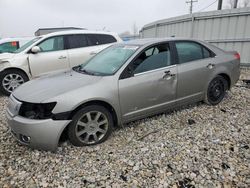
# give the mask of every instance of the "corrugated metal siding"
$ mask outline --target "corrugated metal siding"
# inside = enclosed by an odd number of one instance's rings
[[[242,8],[238,9],[234,9],[217,11],[206,12],[200,13],[195,13],[192,15],[186,15],[163,20],[160,20],[144,26],[141,31],[141,35],[143,38],[160,37],[170,37],[172,36],[190,38],[194,38],[208,41],[223,49],[228,50],[235,50],[241,53],[241,57],[242,63],[250,65],[250,8]]]

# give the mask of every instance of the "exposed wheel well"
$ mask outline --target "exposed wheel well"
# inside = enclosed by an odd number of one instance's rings
[[[19,68],[9,67],[11,68],[7,68],[1,71],[1,72],[14,70],[19,71],[26,75],[29,80],[30,80],[29,77],[25,71]]]
[[[105,107],[111,114],[113,118],[114,122],[114,126],[115,128],[118,127],[118,118],[116,113],[113,107],[108,103],[103,101],[96,100],[94,101],[90,101],[83,104],[79,106],[74,110],[71,113],[69,117],[69,119],[72,119],[75,114],[81,109],[87,106],[94,105],[99,105]],[[67,134],[68,126],[70,125],[67,125],[65,129],[63,131],[60,137],[60,141],[66,140],[67,138]]]
[[[226,74],[224,73],[218,74],[221,76],[227,81],[228,85],[227,91],[228,90],[229,90],[231,86],[231,81],[230,77]]]

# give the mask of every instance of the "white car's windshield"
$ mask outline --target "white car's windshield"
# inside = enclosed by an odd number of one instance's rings
[[[78,70],[82,72],[83,72],[95,75],[112,75],[117,71],[118,71],[121,66],[132,56],[139,47],[140,46],[122,45],[114,45],[104,50],[95,56],[87,62],[87,64],[80,65]],[[76,70],[76,69],[77,68],[73,69]]]
[[[31,45],[40,39],[42,37],[39,37],[35,38],[26,43],[21,47],[12,53],[19,53],[23,51],[29,47]]]

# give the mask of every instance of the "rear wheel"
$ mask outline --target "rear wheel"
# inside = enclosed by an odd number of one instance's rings
[[[85,107],[84,108],[76,113],[73,118],[68,130],[68,136],[71,143],[76,146],[82,146],[95,145],[100,143],[106,140],[110,135],[113,129],[113,119],[111,113],[105,108],[101,106],[96,105],[93,105]]]
[[[218,75],[210,82],[208,87],[207,90],[205,98],[205,102],[210,105],[216,105],[220,103],[223,99],[225,97],[226,91],[228,87],[227,79],[226,81],[225,78],[219,75]]]
[[[7,70],[0,73],[0,82],[1,82],[0,86],[0,90],[3,94],[8,95],[9,95],[18,87],[22,84],[28,81],[29,79],[26,74],[21,71],[17,70]]]

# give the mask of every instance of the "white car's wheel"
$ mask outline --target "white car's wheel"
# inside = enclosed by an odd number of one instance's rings
[[[18,87],[22,84],[28,81],[29,79],[26,74],[25,75],[22,71],[16,70],[7,70],[0,73],[0,91],[5,95],[9,95]]]

